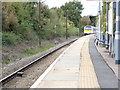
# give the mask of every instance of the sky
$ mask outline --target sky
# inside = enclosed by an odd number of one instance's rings
[[[99,2],[97,1],[89,1],[83,0],[77,0],[82,2],[80,3],[84,4],[83,5],[84,10],[82,12],[82,16],[86,16],[90,15],[94,16],[98,14],[98,10]],[[49,6],[49,8],[55,7],[59,7],[65,4],[67,2],[72,1],[74,0],[46,0],[44,3]],[[41,0],[43,1],[45,0]]]

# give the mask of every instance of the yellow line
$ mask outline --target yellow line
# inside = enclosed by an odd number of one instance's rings
[[[79,87],[80,88],[100,88],[97,78],[94,68],[94,67],[89,54],[88,43],[89,43],[89,39],[88,36],[82,48],[81,57],[80,72]]]

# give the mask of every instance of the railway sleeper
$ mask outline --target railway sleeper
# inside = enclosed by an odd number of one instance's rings
[[[22,77],[24,73],[25,72],[17,72],[17,76],[18,76]]]

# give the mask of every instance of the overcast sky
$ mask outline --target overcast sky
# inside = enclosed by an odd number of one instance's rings
[[[80,0],[78,1],[82,1],[81,2],[83,5],[84,9],[82,13],[82,16],[93,15],[97,15],[98,13],[98,8],[99,2],[97,1],[88,1],[84,0]],[[60,6],[65,4],[67,2],[72,1],[74,0],[46,0],[45,3],[45,4],[49,6],[49,8],[56,7],[60,7]],[[41,0],[43,1],[45,0]]]

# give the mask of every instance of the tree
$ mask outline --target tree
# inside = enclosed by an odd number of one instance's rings
[[[98,16],[89,16],[89,17],[91,21],[91,25],[94,26],[96,25],[96,17]]]
[[[82,16],[81,20],[84,25],[86,25],[90,24],[90,18],[87,16],[83,17]]]
[[[64,12],[64,16],[67,16],[69,20],[73,22],[77,28],[78,26],[79,28],[79,24],[81,16],[81,15],[83,8],[82,4],[80,3],[82,2],[76,1],[72,1],[70,2],[64,4],[66,5],[61,6],[61,8]]]

